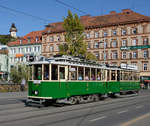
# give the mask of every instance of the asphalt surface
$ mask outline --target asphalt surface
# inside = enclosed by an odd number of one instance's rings
[[[124,96],[116,98],[107,98],[104,100],[97,102],[83,104],[73,105],[67,105],[63,107],[59,107],[53,106],[39,108],[35,106],[30,107],[26,107],[24,103],[25,103],[27,92],[11,93],[0,93],[0,126],[150,126],[150,90],[143,90],[141,91],[140,91],[139,95],[129,96]]]

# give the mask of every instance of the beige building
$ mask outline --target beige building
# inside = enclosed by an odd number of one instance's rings
[[[148,82],[149,79],[150,81],[150,62],[149,64],[150,58],[150,17],[142,15],[133,11],[129,9],[125,9],[120,13],[116,13],[115,11],[111,11],[110,14],[102,16],[95,16],[93,17],[88,15],[86,16],[81,16],[80,19],[82,23],[85,27],[85,42],[86,40],[88,46],[88,50],[95,54],[99,61],[100,62],[104,62],[109,64],[113,64],[120,65],[121,63],[137,65],[140,72],[141,80],[147,80],[144,82]],[[56,23],[48,24],[44,31],[42,38],[42,55],[49,57],[58,53],[59,49],[58,46],[61,44],[65,43],[64,34],[65,32],[62,25],[62,22],[58,22]]]

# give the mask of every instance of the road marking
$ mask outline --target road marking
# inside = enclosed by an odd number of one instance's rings
[[[106,118],[106,116],[104,116],[90,120],[92,122],[99,120]]]
[[[129,121],[125,123],[120,125],[121,126],[128,126],[133,124],[138,121],[148,117],[150,116],[150,113],[144,115]]]
[[[118,112],[118,114],[122,114],[123,113],[128,112],[128,110],[126,110]]]
[[[137,106],[136,109],[139,109],[143,107],[144,106]]]

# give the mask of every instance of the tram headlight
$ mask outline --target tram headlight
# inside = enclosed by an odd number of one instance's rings
[[[37,95],[38,95],[38,91],[35,91],[34,94]]]

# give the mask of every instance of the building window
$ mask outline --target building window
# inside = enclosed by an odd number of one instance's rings
[[[16,52],[16,48],[14,48],[14,55]]]
[[[148,50],[144,50],[144,58],[148,58]]]
[[[132,34],[137,34],[137,28],[132,28]]]
[[[99,37],[99,33],[97,32],[95,32],[95,38],[98,38]]]
[[[122,52],[122,59],[126,59],[126,52]]]
[[[40,52],[40,46],[38,46],[38,52]]]
[[[127,40],[122,40],[122,46],[127,46]]]
[[[89,41],[88,43],[88,49],[92,48],[91,47],[91,43]]]
[[[18,53],[22,52],[21,51],[20,47],[19,49],[18,47]]]
[[[117,51],[113,52],[112,53],[112,59],[117,59],[118,57]]]
[[[24,53],[24,48],[21,48],[21,52]]]
[[[137,58],[137,52],[133,52],[132,54],[132,58]]]
[[[59,34],[57,37],[58,42],[59,41],[61,41],[61,38]]]
[[[104,37],[107,37],[108,33],[107,35],[107,32],[104,32]]]
[[[148,38],[144,38],[143,41],[143,43],[144,45],[148,45]]]
[[[95,53],[96,58],[99,59],[99,53]]]
[[[117,31],[116,30],[112,30],[112,35],[115,36],[117,35]]]
[[[94,48],[99,48],[99,43],[97,42],[95,42]]]
[[[143,70],[145,71],[149,70],[148,69],[147,65],[148,67],[147,63],[144,63],[143,66]]]
[[[59,51],[59,45],[56,45],[56,51]]]
[[[54,47],[52,46],[50,46],[50,52],[53,52],[54,51]]]
[[[28,51],[28,47],[26,47],[26,54]]]
[[[90,37],[90,33],[86,33],[86,39],[89,39]]]
[[[137,43],[136,39],[133,39],[132,42],[132,46],[136,46],[137,44]]]
[[[30,46],[29,51],[30,52],[32,52],[32,48]]]
[[[122,29],[122,35],[126,35],[127,31],[124,29]]]
[[[53,42],[54,41],[54,37],[52,36],[50,36],[49,39],[50,42]]]
[[[29,37],[27,39],[29,44],[31,42],[31,38]]]
[[[20,40],[20,44],[22,44],[22,40],[20,38],[19,42]]]
[[[39,37],[36,37],[36,42],[40,41],[39,40]]]
[[[110,46],[114,47],[117,47],[117,41],[112,41],[112,45]]]

